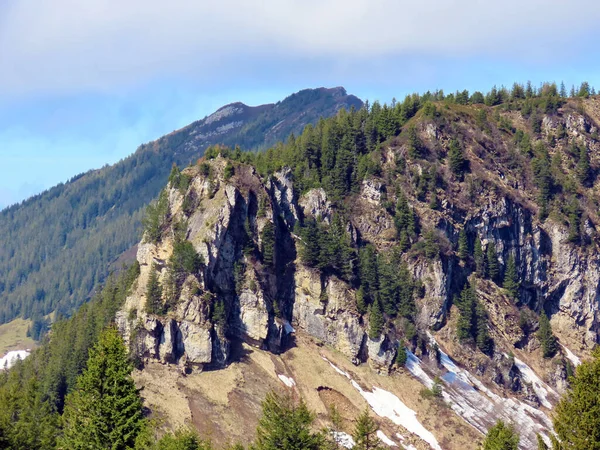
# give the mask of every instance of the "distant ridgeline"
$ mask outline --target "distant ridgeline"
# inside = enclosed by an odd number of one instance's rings
[[[113,165],[79,175],[28,200],[0,211],[0,324],[20,316],[34,319],[32,334],[36,339],[45,328],[43,316],[54,311],[61,315],[68,315],[90,297],[111,270],[119,269],[123,261],[131,261],[132,255],[122,255],[140,239],[142,211],[166,183],[172,164],[185,166],[202,156],[206,147],[214,144],[239,145],[246,150],[263,149],[293,133],[300,133],[306,125],[335,114],[340,109],[361,108],[363,102],[342,88],[302,90],[277,103],[253,107],[238,103],[226,106],[204,119],[140,147],[134,154]]]

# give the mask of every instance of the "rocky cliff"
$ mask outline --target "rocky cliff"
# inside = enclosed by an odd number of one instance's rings
[[[598,101],[593,99],[580,104],[566,104],[557,112],[540,118],[540,130],[531,142],[550,142],[548,160],[559,167],[565,180],[550,207],[541,205],[536,173],[521,170],[518,162],[535,160],[537,153],[519,152],[521,134],[529,132],[529,122],[521,112],[473,107],[442,108],[437,114],[418,115],[410,124],[426,155],[419,159],[410,156],[412,142],[401,135],[377,149],[379,170],[365,178],[349,197],[335,199],[322,188],[297,190],[294,173],[288,168],[263,176],[253,166],[218,156],[185,169],[182,173],[189,181],[183,187],[172,181],[165,190],[167,206],[159,239],[152,243],[146,235],[136,254],[142,270],[135,290],[118,316],[118,324],[132,349],[145,364],[164,363],[187,373],[223,368],[239,358],[240,343],[278,355],[296,346],[297,336],[306,336],[344,356],[352,364],[394,377],[409,373],[428,388],[440,382],[444,402],[469,425],[482,433],[500,417],[515,424],[521,433],[521,448],[534,448],[537,432],[547,437],[551,432],[550,411],[566,387],[571,369],[598,342],[600,276],[598,250],[595,170],[599,166]],[[342,233],[353,256],[348,262],[350,272],[357,273],[357,249],[370,245],[391,261],[388,266],[408,271],[411,287],[408,295],[416,307],[413,315],[384,312],[385,324],[375,336],[372,331],[373,312],[361,306],[364,283],[340,270],[307,263],[301,254],[308,244],[303,229],[312,218],[329,233]],[[485,328],[493,348],[467,343],[457,336],[461,315],[458,298],[465,285],[471,285],[486,317]],[[182,241],[191,243],[201,262],[196,270],[174,278],[173,260]],[[547,314],[560,345],[551,357],[543,357],[537,332],[540,313]],[[579,187],[568,184],[576,175],[577,163],[569,158],[575,145],[586,149],[590,159],[590,178]],[[403,246],[398,205],[405,201],[414,213],[419,231]],[[459,135],[464,151],[465,174],[456,175],[443,162]],[[156,271],[163,289],[159,315],[147,308],[148,284],[152,271]],[[473,249],[480,245],[484,253],[495,255],[499,273],[494,277],[480,274]],[[517,294],[510,293],[504,280],[513,262],[518,280]],[[580,202],[576,213],[571,214],[562,204],[575,197]],[[397,354],[406,348],[408,358],[404,369],[395,364]],[[420,183],[424,173],[434,180],[423,194]],[[478,109],[489,114],[483,125]],[[428,441],[423,448],[441,448]]]

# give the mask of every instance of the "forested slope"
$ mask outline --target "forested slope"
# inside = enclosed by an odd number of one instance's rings
[[[41,317],[53,311],[66,315],[88,299],[97,285],[105,279],[111,263],[139,240],[142,211],[164,186],[173,163],[186,166],[201,156],[208,145],[218,143],[243,145],[245,150],[259,149],[286,138],[292,132],[300,133],[305,125],[336,113],[341,108],[361,107],[362,103],[358,98],[346,94],[344,88],[302,90],[276,104],[249,107],[240,103],[225,106],[210,116],[155,141],[141,146],[134,154],[114,165],[80,175],[22,203],[0,211],[0,324],[20,316],[35,319],[33,330],[36,337],[43,326]]]

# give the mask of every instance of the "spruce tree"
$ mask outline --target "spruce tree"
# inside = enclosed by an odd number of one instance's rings
[[[408,356],[406,350],[402,344],[400,344],[398,348],[397,353],[395,358],[395,362],[398,367],[404,367],[407,361]]]
[[[319,262],[320,250],[320,235],[322,232],[319,228],[315,220],[311,218],[307,218],[304,222],[304,226],[300,229],[301,244],[299,254],[303,263],[310,267],[316,267]]]
[[[357,419],[352,437],[355,443],[354,450],[376,450],[383,449],[381,442],[377,436],[378,425],[370,415],[367,407]]]
[[[487,248],[486,266],[488,275],[491,280],[496,282],[498,278],[499,274],[499,264],[495,246],[493,242],[489,242]]]
[[[503,284],[504,289],[506,289],[509,294],[513,299],[517,299],[519,291],[520,284],[518,280],[518,276],[515,261],[513,255],[510,255],[507,260],[504,279]]]
[[[480,239],[476,237],[475,241],[474,252],[474,257],[477,275],[482,278],[485,276],[486,269],[485,266],[485,256]]]
[[[460,297],[456,296],[454,298],[454,302],[459,310],[459,315],[457,323],[457,336],[461,342],[468,341],[474,337],[474,330],[476,322],[475,313],[475,297],[472,289],[470,286],[466,285],[461,292]]]
[[[146,294],[146,303],[145,308],[147,313],[152,314],[160,314],[163,308],[162,297],[162,288],[159,281],[158,276],[158,272],[157,267],[154,262],[151,267],[150,274],[147,285]]]
[[[484,353],[488,355],[492,353],[493,347],[493,342],[489,335],[488,330],[488,326],[487,313],[484,306],[475,297],[475,322],[476,344],[479,349]]]
[[[263,228],[261,235],[261,250],[263,263],[268,266],[272,266],[274,262],[275,254],[275,230],[274,226],[272,222],[268,221]]]
[[[520,438],[518,434],[511,425],[506,425],[503,421],[499,420],[494,426],[489,429],[483,444],[482,450],[518,450],[518,446]]]
[[[301,400],[298,404],[289,396],[281,396],[275,393],[268,393],[262,404],[262,415],[257,428],[256,444],[250,450],[317,450],[323,448],[325,443],[325,438],[322,433],[315,433],[310,430],[315,417]]]
[[[467,234],[465,228],[462,228],[459,233],[458,248],[458,250],[459,258],[464,261],[468,258],[469,254],[468,241]]]
[[[554,336],[549,319],[545,312],[543,310],[539,318],[539,328],[537,334],[539,340],[541,345],[544,358],[550,358],[554,356],[558,350],[558,342],[556,337]]]
[[[456,139],[454,139],[450,142],[450,146],[448,154],[450,170],[454,173],[459,180],[462,180],[464,174],[466,161],[464,157],[463,151],[460,145]]]
[[[143,415],[142,402],[131,375],[132,367],[127,350],[116,328],[110,327],[101,334],[97,343],[91,350],[86,369],[77,379],[76,389],[67,396],[62,419],[63,423],[62,434],[59,438],[59,448],[77,450],[100,449],[125,450],[134,447],[137,436],[147,426]]]
[[[576,375],[570,379],[569,388],[556,407],[553,422],[556,433],[560,442],[560,449],[579,450],[600,450],[600,391],[598,387],[600,383],[600,349],[598,346],[593,353],[593,359],[584,362],[576,368]]]
[[[590,177],[591,171],[590,161],[588,151],[585,145],[581,145],[579,149],[579,157],[576,169],[576,173],[578,181],[584,186],[587,186]]]
[[[381,307],[379,301],[374,301],[369,310],[369,337],[372,339],[378,339],[382,333],[384,324],[384,319]]]

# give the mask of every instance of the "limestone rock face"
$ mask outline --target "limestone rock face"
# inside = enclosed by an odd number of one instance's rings
[[[299,204],[302,208],[305,216],[310,216],[322,220],[327,223],[330,223],[332,211],[332,207],[331,203],[328,199],[324,189],[320,188],[316,189],[312,189],[309,191],[300,199]]]
[[[350,289],[344,282],[332,277],[324,288],[321,283],[320,275],[317,271],[304,267],[299,267],[296,272],[295,283],[296,287],[293,317],[294,325],[320,340],[332,346],[356,362],[366,335],[360,322],[360,318],[356,310]],[[326,298],[325,302],[320,300]],[[326,295],[322,295],[324,290]]]

